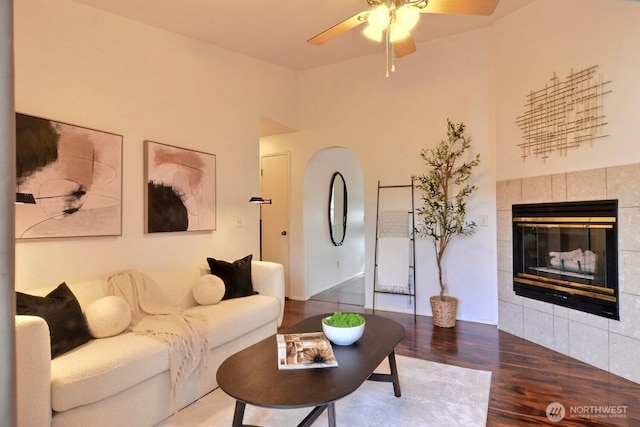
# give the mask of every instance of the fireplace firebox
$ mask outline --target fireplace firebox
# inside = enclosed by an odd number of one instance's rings
[[[542,301],[608,318],[619,320],[617,242],[617,200],[601,200],[595,201],[531,204],[512,205],[513,233],[513,287],[517,295]]]

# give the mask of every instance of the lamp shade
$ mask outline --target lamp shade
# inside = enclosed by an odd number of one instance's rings
[[[414,28],[417,23],[419,19],[419,13],[417,10],[404,6],[396,10],[394,23],[396,24],[405,31],[410,31]]]
[[[379,30],[371,25],[369,25],[371,24],[367,25],[363,31],[363,34],[369,39],[376,42],[380,42],[382,41],[383,31]]]
[[[368,16],[367,21],[370,26],[379,31],[384,31],[388,26],[390,22],[390,10],[386,5],[382,5],[372,10]]]
[[[35,198],[34,198],[33,194],[29,193],[18,193],[17,191],[16,196],[16,203],[23,204],[36,204]]]
[[[250,203],[265,204],[270,204],[272,203],[272,199],[265,199],[259,196],[252,196],[249,201]]]

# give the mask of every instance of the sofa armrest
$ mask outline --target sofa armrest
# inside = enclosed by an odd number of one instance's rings
[[[251,265],[253,289],[263,295],[270,295],[279,299],[280,303],[280,313],[278,317],[278,326],[281,326],[284,312],[285,290],[284,265],[267,261],[253,261]]]
[[[51,402],[51,362],[50,335],[48,326],[44,319],[40,317],[23,315],[16,315],[15,320],[16,344],[16,373],[17,423],[18,427],[27,426],[31,427],[50,426],[52,417]]]

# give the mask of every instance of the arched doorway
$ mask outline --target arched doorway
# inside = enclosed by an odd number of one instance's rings
[[[304,172],[303,221],[306,271],[305,272],[305,293],[312,298],[361,305],[365,303],[364,283],[365,259],[364,192],[362,167],[358,159],[350,149],[341,147],[330,147],[317,152],[309,159]],[[329,202],[331,179],[335,172],[339,172],[344,177],[347,193],[347,224],[344,240],[341,245],[335,245],[332,241],[329,228]]]

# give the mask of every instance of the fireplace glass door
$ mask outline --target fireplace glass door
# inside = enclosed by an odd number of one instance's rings
[[[575,286],[582,285],[596,286],[607,289],[606,274],[606,229],[612,229],[612,225],[601,225],[523,224],[519,228],[524,245],[523,250],[522,270],[518,277],[534,277],[556,279],[562,281],[575,282]]]
[[[611,318],[617,318],[617,253],[616,216],[617,204],[613,200],[614,210],[603,216],[601,212],[580,211],[576,212],[574,203],[569,204],[572,209],[563,213],[563,204],[557,210],[534,210],[541,207],[550,208],[553,204],[533,205],[534,211],[526,212],[526,205],[514,205],[513,218],[514,246],[514,287],[516,294],[576,309]]]

